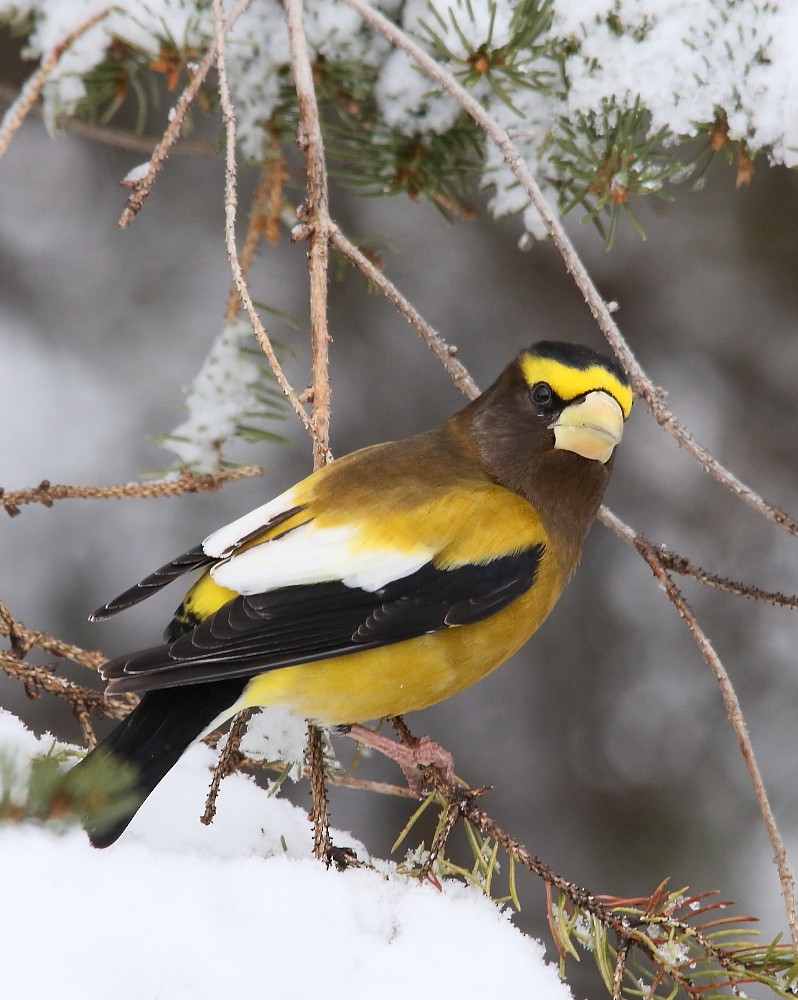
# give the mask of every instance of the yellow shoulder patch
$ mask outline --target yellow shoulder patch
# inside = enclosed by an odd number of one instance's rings
[[[236,592],[220,586],[212,578],[207,571],[196,581],[186,595],[176,615],[179,619],[181,613],[185,614],[188,618],[200,621],[214,613],[227,602],[237,596]]]

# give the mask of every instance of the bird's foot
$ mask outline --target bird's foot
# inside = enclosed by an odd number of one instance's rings
[[[430,784],[423,769],[432,767],[436,770],[447,790],[454,787],[455,779],[452,755],[437,743],[427,736],[418,737],[412,745],[406,745],[358,724],[340,728],[350,737],[395,761],[401,769],[412,792],[420,797],[426,784]]]

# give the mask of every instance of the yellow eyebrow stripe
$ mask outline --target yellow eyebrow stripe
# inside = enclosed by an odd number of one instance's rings
[[[631,389],[615,375],[599,364],[583,369],[575,368],[553,359],[541,358],[531,354],[526,354],[521,357],[520,362],[523,375],[528,386],[541,381],[548,383],[558,396],[567,401],[594,390],[602,390],[610,394],[618,403],[623,411],[624,418],[628,417],[632,406],[633,396]]]

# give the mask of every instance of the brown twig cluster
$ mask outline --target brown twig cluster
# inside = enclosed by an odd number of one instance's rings
[[[30,698],[37,698],[43,691],[64,699],[71,705],[87,746],[91,749],[97,741],[90,720],[90,712],[119,719],[124,718],[138,700],[133,696],[112,700],[106,699],[101,692],[57,675],[57,663],[50,666],[31,663],[26,657],[35,648],[60,660],[66,659],[96,673],[107,659],[100,651],[88,651],[43,632],[32,630],[13,617],[4,605],[0,603],[0,636],[5,636],[9,643],[8,649],[0,651],[0,670],[22,682],[26,695]]]
[[[312,362],[310,390],[298,395],[285,378],[247,287],[247,272],[262,235],[272,234],[281,213],[285,166],[276,139],[268,151],[255,196],[242,252],[238,252],[235,232],[237,196],[235,137],[236,115],[230,97],[225,68],[225,35],[250,1],[240,0],[225,18],[220,0],[213,0],[214,38],[186,88],[141,180],[137,180],[118,225],[127,226],[138,212],[179,132],[186,113],[212,66],[216,67],[225,134],[225,237],[234,282],[226,312],[232,316],[241,304],[281,387],[311,438],[315,468],[332,459],[329,449],[330,398],[327,314],[328,255],[331,245],[341,252],[418,332],[464,394],[471,399],[479,392],[456,351],[418,312],[387,277],[347,238],[330,214],[324,151],[311,60],[304,33],[302,0],[284,0],[299,118],[298,143],[305,156],[307,190],[291,239],[308,241]],[[796,536],[798,523],[738,479],[696,442],[666,405],[665,396],[641,368],[567,236],[508,134],[454,78],[400,29],[363,0],[343,0],[379,32],[404,51],[435,85],[449,93],[498,147],[545,224],[599,326],[655,420],[685,448],[711,476],[762,515]],[[790,608],[798,607],[798,597],[770,592],[716,575],[641,536],[604,507],[599,519],[646,560],[716,677],[730,721],[741,749],[774,852],[793,941],[798,947],[798,927],[793,878],[734,690],[723,665],[670,574],[690,575],[708,586]],[[536,874],[575,909],[589,914],[618,937],[608,977],[612,996],[620,996],[631,950],[650,947],[620,903],[597,897],[557,874],[499,827],[476,802],[480,789],[440,787],[440,777],[431,772],[428,779],[444,799],[444,818],[421,874],[429,877],[456,823],[463,820],[493,839],[515,861]],[[101,695],[56,676],[52,669],[31,665],[24,658],[33,647],[96,670],[103,658],[25,629],[2,608],[0,612],[0,633],[9,637],[10,651],[0,654],[0,668],[22,680],[31,694],[43,689],[71,701],[89,744],[94,739],[88,719],[89,710],[124,715],[123,703],[106,704]],[[256,473],[239,469],[213,477],[184,476],[164,482],[99,488],[41,485],[0,496],[0,501],[12,516],[26,503],[50,504],[61,497],[161,496],[217,487],[222,481]],[[317,855],[331,856],[320,734],[311,726],[308,754]],[[44,61],[0,131],[0,154],[35,98],[72,35]],[[251,762],[237,750],[246,718],[236,718],[213,778],[203,822],[212,820],[220,781],[231,769]],[[670,927],[686,930],[660,892],[639,903],[651,924],[671,918]],[[691,927],[694,939],[703,943],[723,969],[736,961]],[[335,774],[329,780],[397,795],[401,790]],[[671,977],[689,995],[701,995],[701,990],[679,974]],[[402,739],[413,739],[399,723]],[[310,414],[302,403],[311,401]]]

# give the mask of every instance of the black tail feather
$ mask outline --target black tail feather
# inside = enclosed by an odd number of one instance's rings
[[[106,761],[112,767],[114,762],[134,768],[133,788],[125,787],[125,798],[118,809],[110,809],[111,819],[100,814],[85,813],[82,823],[94,847],[103,848],[114,843],[125,830],[145,800],[187,749],[214,720],[238,701],[248,679],[232,679],[216,683],[151,691],[146,693],[139,704],[123,722],[70,772],[76,782],[83,776],[82,769],[104,768]]]

